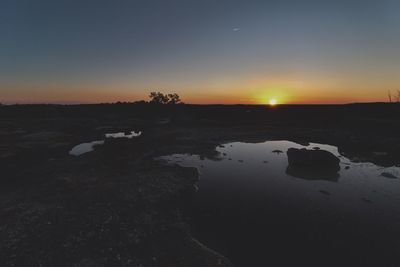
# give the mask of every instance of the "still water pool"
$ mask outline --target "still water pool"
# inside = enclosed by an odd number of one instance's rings
[[[190,167],[197,167],[200,173],[199,189],[186,209],[186,213],[195,237],[210,247],[229,257],[236,266],[289,266],[296,265],[321,266],[394,266],[392,262],[400,263],[397,256],[400,251],[400,179],[392,179],[382,176],[382,172],[400,178],[400,167],[384,168],[371,163],[355,163],[340,154],[337,147],[312,143],[307,146],[288,141],[268,141],[261,143],[229,143],[216,148],[220,156],[216,159],[205,159],[195,155],[183,155],[179,154],[162,157],[167,163]],[[328,151],[340,158],[341,169],[337,180],[328,179],[310,180],[294,177],[286,173],[288,162],[286,151],[290,148],[320,149]]]
[[[96,146],[104,145],[105,144],[105,140],[100,140],[98,141],[94,141],[86,143],[83,143],[75,146],[70,150],[69,155],[76,156],[78,156],[94,151]],[[124,133],[126,132],[107,133],[104,135],[107,140],[109,138],[116,139],[122,138],[131,139],[135,137],[139,137],[143,134],[140,130],[139,132],[132,131],[128,134]]]
[[[104,145],[105,141],[104,140],[100,140],[98,141],[94,141],[87,143],[83,143],[78,145],[74,147],[70,150],[69,154],[73,156],[79,156],[86,153],[94,151],[95,147],[100,145]]]

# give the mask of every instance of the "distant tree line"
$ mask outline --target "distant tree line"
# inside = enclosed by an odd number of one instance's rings
[[[183,104],[178,94],[174,93],[166,94],[164,94],[160,92],[151,92],[149,95],[150,100],[149,103],[154,104]]]
[[[180,104],[184,104],[177,93],[170,93],[166,94],[159,92],[151,92],[149,95],[149,101],[141,100],[133,102],[122,101],[118,101],[113,103],[100,103],[103,104],[115,104],[119,105],[134,104],[166,104],[171,105]],[[0,107],[4,105],[0,101]],[[17,104],[14,105],[18,105],[18,102]]]
[[[159,104],[163,105],[168,104],[166,105],[184,104],[177,93],[172,93],[166,94],[159,92],[151,92],[149,95],[149,101],[141,100],[133,102],[123,102],[119,101],[112,104],[116,104],[120,105],[125,104],[138,104],[142,105],[147,104]]]

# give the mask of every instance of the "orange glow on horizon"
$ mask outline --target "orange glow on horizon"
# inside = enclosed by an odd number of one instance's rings
[[[269,104],[270,106],[274,106],[278,104],[276,99],[274,98],[269,100]]]
[[[177,90],[159,90],[165,93],[175,92],[178,93],[183,101],[188,104],[254,104],[258,105],[295,104],[341,104],[359,102],[387,102],[386,92],[378,93],[372,91],[362,95],[357,95],[351,94],[352,90],[342,93],[338,90],[318,90],[312,87],[308,88],[274,87],[252,87],[256,89],[246,89],[246,87],[241,85],[240,87],[234,87],[230,89],[222,88],[207,88],[203,90],[195,88],[188,89],[180,88]],[[130,102],[142,100],[148,100],[148,95],[151,90],[144,90],[141,88],[134,88],[127,86],[120,86],[116,89],[109,85],[103,87],[99,86],[94,87],[64,86],[58,87],[54,86],[45,86],[41,87],[37,86],[17,87],[0,88],[3,92],[1,102],[7,104],[22,103],[48,103],[71,104],[97,103]]]
[[[276,99],[260,100],[251,98],[213,97],[186,97],[182,94],[179,94],[183,102],[187,104],[212,104],[233,105],[237,104],[250,105],[268,105],[272,106],[289,104],[340,104],[370,102],[387,102],[387,99],[383,98],[362,98],[334,97],[330,98],[326,97],[316,97],[310,98],[304,97],[294,98],[287,101],[283,101]],[[18,97],[1,100],[5,104],[13,104],[17,103],[22,104],[89,104],[103,103],[128,102],[133,102],[143,100],[148,100],[146,93],[143,97],[122,95],[104,96],[106,95],[91,97],[79,96],[75,95],[74,97],[63,97],[51,96],[41,97],[38,95],[27,97]]]

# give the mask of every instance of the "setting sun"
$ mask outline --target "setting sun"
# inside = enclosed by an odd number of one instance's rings
[[[277,100],[275,99],[270,99],[269,101],[269,105],[273,106],[277,104]]]

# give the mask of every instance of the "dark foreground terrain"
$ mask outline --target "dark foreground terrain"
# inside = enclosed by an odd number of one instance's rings
[[[258,142],[268,140],[289,140],[301,143],[314,142],[339,146],[340,153],[355,161],[372,162],[381,166],[400,165],[400,104],[368,104],[313,106],[280,106],[272,108],[263,106],[217,106],[117,104],[104,105],[56,106],[52,105],[16,106],[0,106],[0,266],[163,266],[231,266],[230,261],[194,239],[181,209],[194,192],[199,175],[196,169],[165,165],[153,159],[159,156],[177,153],[191,153],[210,158],[216,157],[215,147],[222,143],[233,141]],[[79,144],[104,139],[104,133],[143,131],[142,136],[130,139],[106,139],[105,145],[96,147],[95,151],[76,157],[68,154],[71,148]],[[382,259],[383,266],[399,266],[391,259]],[[367,255],[361,256],[360,266],[365,266]],[[393,244],[389,255],[400,248]],[[302,264],[293,259],[293,263]]]

